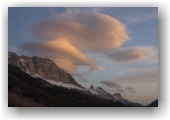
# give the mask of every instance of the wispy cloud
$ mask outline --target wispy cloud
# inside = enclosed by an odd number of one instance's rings
[[[77,8],[79,9],[78,12],[95,12],[107,14],[111,16],[116,16],[117,18],[125,23],[131,24],[136,23],[140,23],[145,22],[159,18],[158,17],[158,8],[156,7],[127,7],[121,8],[123,7],[113,7],[115,8],[109,7],[97,7],[93,8]],[[72,8],[72,12],[75,12],[74,8],[73,10]],[[77,13],[77,10],[76,11]]]
[[[82,12],[82,8],[78,7],[66,7],[66,13],[77,13]]]
[[[136,91],[134,87],[131,86],[134,86],[136,84],[140,84],[140,85],[144,84],[157,83],[158,81],[158,71],[155,67],[155,69],[145,69],[141,71],[137,71],[137,72],[131,74],[123,75],[123,77],[115,78],[111,80],[105,80],[101,81],[101,84],[104,84],[106,87],[114,89],[116,91],[121,92],[125,92],[127,91],[132,93],[136,93]]]
[[[135,88],[133,87],[126,87],[125,90],[127,90],[132,93],[136,93]]]
[[[108,55],[108,57],[112,59],[117,62],[131,62],[141,60],[145,58],[146,57],[143,51],[139,49],[137,49],[131,48],[133,49],[118,50],[113,53]]]
[[[100,82],[108,87],[112,87],[110,88],[114,87],[117,88],[121,87],[119,84],[113,81],[104,80]]]
[[[133,87],[126,86],[122,86],[122,85],[112,80],[105,80],[101,81],[101,83],[110,88],[112,88],[119,92],[123,92],[127,91],[132,93],[136,93],[135,88]]]
[[[58,15],[59,13],[58,9],[56,8],[55,8],[51,7],[53,8],[48,8],[48,12],[52,14],[53,15]]]
[[[89,81],[87,79],[82,78],[78,79],[78,80],[84,83],[88,83]]]
[[[142,60],[148,57],[152,57],[156,55],[157,53],[155,49],[150,46],[137,46],[137,47],[121,48],[117,50],[112,52],[111,54],[107,55],[107,57],[119,63],[122,62],[133,62]]]
[[[128,16],[126,16],[125,20],[130,23],[131,23],[146,22],[150,20],[154,19],[158,17],[158,9],[156,8],[145,8],[147,9],[142,9],[135,12],[136,13],[131,14]]]
[[[8,51],[15,52],[17,52],[18,48],[14,46],[8,46]]]
[[[125,84],[123,85],[128,84],[134,83],[132,84],[137,83],[145,83],[150,82],[150,83],[154,82],[158,82],[158,70],[156,69],[152,69],[154,70],[148,70],[138,71],[134,73],[126,75],[125,75],[122,77],[116,78],[112,81],[115,81],[119,84]]]

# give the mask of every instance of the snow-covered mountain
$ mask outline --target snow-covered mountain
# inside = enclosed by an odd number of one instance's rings
[[[115,102],[119,102],[125,105],[126,107],[126,105],[129,106],[127,105],[135,106],[139,106],[137,107],[141,106],[140,104],[131,102],[123,98],[120,93],[117,93],[113,94],[113,95],[104,90],[102,87],[94,87],[92,84],[91,87],[89,89],[87,88],[78,87],[74,85],[66,83],[54,81],[55,80],[51,80],[43,78],[37,75],[34,76],[33,74],[33,77],[37,77],[42,79],[47,82],[53,85],[60,86],[64,87],[68,89],[75,89],[80,91],[84,93],[84,94],[97,96],[97,97],[105,99],[114,101]]]
[[[115,102],[120,102],[125,105],[138,106],[138,107],[141,106],[143,105],[139,105],[141,104],[131,102],[123,98],[120,93],[116,93],[112,95],[112,94],[109,93],[102,88],[101,87],[97,87],[91,86],[89,90],[91,93],[102,98],[112,100]]]
[[[125,105],[119,102],[114,102],[113,100],[109,100],[98,97],[92,94],[88,91],[84,91],[71,88],[68,88],[71,84],[65,87],[66,83],[57,82],[55,81],[57,83],[51,83],[47,82],[48,80],[47,81],[37,77],[33,77],[22,70],[16,66],[11,64],[8,64],[8,106],[11,107],[62,107],[128,107],[133,107],[130,105]]]
[[[130,105],[131,106],[141,106],[140,104],[134,103],[127,100],[122,97],[120,93],[111,94],[106,91],[102,88],[100,87],[96,87],[92,86],[88,89],[89,88],[84,88],[73,79],[72,76],[57,66],[52,60],[45,58],[41,58],[36,56],[32,57],[24,56],[25,55],[20,56],[15,53],[9,52],[8,53],[8,63],[16,66],[26,73],[35,78],[39,78],[47,82],[53,86],[57,86],[62,87],[69,89],[74,89],[79,91],[84,94],[97,97],[100,98],[113,101],[115,102],[119,102],[126,106]]]
[[[34,76],[37,75],[43,78],[55,81],[60,82],[66,83],[74,85],[78,87],[81,87],[81,85],[76,82],[73,77],[62,69],[57,66],[52,60],[46,58],[36,57],[38,56],[30,57],[24,55],[20,56],[15,53],[11,52],[8,52],[8,63],[15,65],[25,72],[29,74]]]

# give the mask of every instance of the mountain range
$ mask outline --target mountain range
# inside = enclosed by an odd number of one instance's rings
[[[8,106],[64,106],[68,106],[77,107],[75,106],[98,107],[104,106],[107,107],[143,107],[143,105],[137,103],[131,102],[122,97],[120,93],[111,94],[106,91],[100,87],[94,87],[93,85],[89,88],[85,88],[81,85],[68,73],[62,69],[57,66],[52,60],[35,56],[33,57],[29,57],[24,55],[20,56],[13,52],[8,52]],[[154,104],[152,107],[156,106]]]

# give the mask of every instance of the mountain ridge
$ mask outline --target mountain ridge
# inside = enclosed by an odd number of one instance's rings
[[[8,52],[8,63],[17,67],[32,77],[36,79],[40,79],[45,81],[48,82],[49,85],[53,85],[61,87],[64,87],[71,90],[71,91],[74,90],[74,89],[79,91],[86,95],[94,96],[98,98],[114,101],[112,102],[119,102],[125,106],[142,107],[143,107],[143,105],[136,103],[131,102],[123,98],[120,93],[111,94],[106,91],[102,88],[101,87],[97,87],[91,86],[90,89],[87,89],[83,87],[74,80],[71,75],[70,75],[60,68],[51,60],[47,58],[41,58],[36,56],[30,57],[24,55],[18,56],[16,53]],[[73,86],[70,86],[71,84],[77,86],[77,88]],[[63,83],[58,83],[61,82]],[[51,72],[52,70],[52,74]],[[65,83],[67,84],[64,84]]]
[[[56,86],[49,83],[40,78],[35,78],[25,72],[16,66],[11,64],[8,64],[8,106],[11,107],[62,107],[111,107],[134,107],[131,105],[127,105],[123,104],[120,102],[116,102],[112,100],[100,98],[91,94],[87,94],[86,92],[77,90],[75,89],[67,89],[63,87]]]
[[[60,82],[72,84],[79,87],[82,87],[73,77],[62,69],[57,66],[53,61],[47,58],[43,58],[35,56],[31,57],[30,57],[23,55],[20,56],[13,52],[8,52],[8,63],[15,65],[27,73],[31,75],[35,75],[37,74],[42,77],[48,79],[58,81],[62,81]]]

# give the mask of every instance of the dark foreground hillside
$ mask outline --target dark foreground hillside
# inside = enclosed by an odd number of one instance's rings
[[[158,99],[152,102],[152,103],[147,106],[148,107],[158,107]]]
[[[86,94],[84,92],[76,90],[72,90],[64,88],[65,87],[60,87],[52,85],[39,78],[34,78],[24,72],[17,67],[13,65],[8,64],[8,106],[13,107],[23,107],[30,106],[28,107],[35,106],[54,106],[52,107],[59,106],[69,106],[74,107],[78,106],[96,107],[94,106],[100,107],[98,106],[113,107],[125,107],[124,105],[118,102],[114,102],[110,100],[103,99],[98,97]]]

